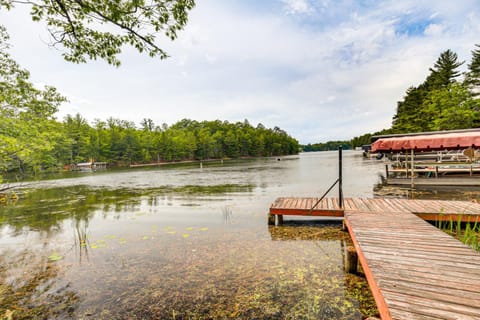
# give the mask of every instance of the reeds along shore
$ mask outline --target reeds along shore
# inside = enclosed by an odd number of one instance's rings
[[[440,219],[435,221],[434,225],[441,230],[453,236],[459,240],[463,243],[471,247],[476,251],[480,251],[480,225],[477,220],[473,222],[462,222],[462,217],[463,216],[459,215],[456,221],[452,218],[445,220]]]

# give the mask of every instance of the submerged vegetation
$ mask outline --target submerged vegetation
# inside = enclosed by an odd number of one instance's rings
[[[0,316],[10,316],[14,319],[49,318],[135,319],[146,318],[177,319],[358,319],[377,314],[374,301],[364,276],[344,274],[342,249],[349,240],[348,233],[341,231],[339,225],[329,225],[307,222],[267,229],[264,214],[255,215],[224,204],[224,194],[240,193],[236,201],[245,201],[241,207],[252,200],[241,200],[243,194],[251,194],[252,185],[176,186],[141,190],[92,188],[77,185],[69,187],[21,189],[22,200],[17,205],[5,207],[0,213],[0,227],[7,243],[18,243],[0,254],[0,291]],[[209,200],[204,208],[182,208],[182,204]],[[24,241],[25,237],[36,240],[32,242]]]

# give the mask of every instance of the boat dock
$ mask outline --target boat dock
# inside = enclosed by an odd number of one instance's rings
[[[339,198],[325,198],[321,199],[315,198],[277,198],[270,208],[270,215],[276,215],[280,216],[287,215],[314,216],[337,217],[344,217],[345,212],[369,212],[382,214],[389,213],[412,213],[425,220],[432,221],[447,221],[480,222],[480,204],[475,202],[461,201],[427,200],[392,199],[382,198],[346,198],[342,200],[343,207],[339,205]]]
[[[344,198],[341,206],[338,198],[279,198],[271,205],[269,223],[276,215],[278,224],[283,221],[283,215],[342,217],[352,239],[360,262],[376,302],[382,320],[391,319],[480,319],[480,254],[464,244],[429,224],[425,220],[480,221],[480,204],[474,202],[458,201]]]
[[[476,187],[480,186],[480,148],[480,130],[477,128],[465,130],[454,130],[438,132],[429,132],[405,134],[374,136],[371,151],[378,154],[377,160],[385,156],[389,159],[385,172],[385,184],[390,185],[419,186],[431,188],[443,186],[455,186]]]

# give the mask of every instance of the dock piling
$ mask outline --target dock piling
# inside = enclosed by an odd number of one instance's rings
[[[269,214],[268,217],[268,225],[270,225],[274,226],[275,224],[275,215],[271,214]]]
[[[341,208],[343,208],[343,190],[342,171],[342,146],[339,146],[338,150],[339,154],[338,156],[339,160],[339,175],[338,179],[339,185],[339,191],[338,206]]]
[[[352,274],[357,274],[358,257],[357,253],[354,247],[353,246],[349,246],[346,250],[345,259],[345,272]]]
[[[276,215],[277,219],[276,220],[276,225],[279,226],[283,225],[283,215]]]

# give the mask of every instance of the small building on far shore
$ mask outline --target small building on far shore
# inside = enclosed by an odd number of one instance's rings
[[[86,162],[82,163],[71,164],[70,169],[72,171],[90,171],[105,170],[107,166],[107,162]]]

